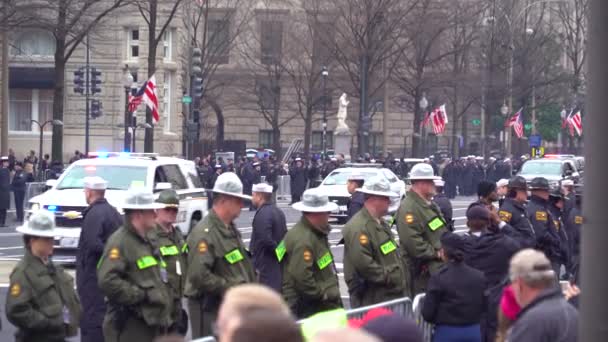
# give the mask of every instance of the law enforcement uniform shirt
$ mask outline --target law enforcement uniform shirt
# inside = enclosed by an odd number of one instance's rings
[[[560,242],[555,222],[556,218],[551,213],[548,208],[549,204],[547,200],[541,198],[533,195],[531,198],[527,208],[528,217],[531,223],[535,233],[537,245],[537,248],[544,252],[547,257],[553,262],[558,262],[560,257]]]
[[[517,202],[512,198],[505,198],[499,209],[498,215],[502,221],[508,224],[513,228],[511,237],[518,241],[522,248],[534,248],[536,245],[535,233],[528,217],[525,204]]]

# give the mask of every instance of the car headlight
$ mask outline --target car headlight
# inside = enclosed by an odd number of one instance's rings
[[[36,211],[40,209],[41,207],[39,203],[32,203],[30,207],[31,212],[32,211]]]

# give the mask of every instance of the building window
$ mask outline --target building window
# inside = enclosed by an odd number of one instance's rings
[[[42,123],[52,119],[53,95],[53,91],[49,89],[27,89],[11,88],[9,91],[10,95],[9,110],[9,130],[17,132],[39,132],[38,125],[32,124],[31,120],[35,120]],[[44,127],[46,132],[52,129],[52,125],[48,124]]]
[[[271,130],[267,130],[261,129],[259,132],[259,147],[262,148],[272,148],[273,146],[273,131]]]
[[[167,28],[164,33],[163,38],[163,57],[165,61],[171,61],[172,59],[172,42],[173,42],[172,38],[173,34],[172,29],[168,28]]]
[[[323,132],[321,131],[314,131],[312,132],[312,136],[311,143],[313,152],[314,151],[318,151],[322,152],[322,140]],[[333,131],[327,131],[326,140],[326,148],[329,149],[333,149]]]
[[[221,19],[211,19],[208,24],[208,53],[210,57],[210,62],[217,64],[229,64],[230,40],[230,18],[223,18]]]
[[[164,72],[163,93],[163,98],[162,96],[163,103],[163,110],[165,122],[164,127],[164,131],[167,132],[171,131],[171,102],[172,96],[171,98],[172,80],[172,73],[168,71]]]
[[[26,56],[30,57],[34,56],[39,57],[50,57],[54,56],[56,44],[54,37],[49,31],[34,30],[32,31],[26,31],[17,34],[12,44],[11,53],[12,56]]]
[[[382,155],[383,149],[383,133],[381,132],[371,132],[369,136],[369,146],[371,154],[375,156],[378,156]]]
[[[135,59],[139,57],[139,33],[140,35],[139,29],[135,28],[131,28],[127,30],[127,58],[130,59]]]
[[[277,64],[281,61],[282,51],[283,26],[283,22],[279,21],[265,21],[267,20],[261,22],[261,62],[264,64]]]
[[[276,79],[264,78],[256,79],[255,89],[260,110],[277,110],[280,106],[280,101],[281,87],[276,83]]]

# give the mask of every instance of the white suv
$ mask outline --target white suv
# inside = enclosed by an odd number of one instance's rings
[[[73,263],[81,229],[83,210],[87,208],[83,187],[84,178],[88,176],[100,176],[109,183],[105,196],[109,203],[114,206],[122,213],[121,207],[127,190],[132,187],[144,187],[157,194],[161,189],[170,188],[175,189],[181,199],[176,225],[185,235],[207,214],[207,202],[206,191],[201,184],[193,162],[173,157],[160,157],[156,154],[118,153],[91,153],[92,158],[82,159],[71,164],[58,180],[47,180],[48,191],[29,200],[30,211],[43,208],[55,213],[57,228],[61,235],[55,238],[54,260],[65,263]]]

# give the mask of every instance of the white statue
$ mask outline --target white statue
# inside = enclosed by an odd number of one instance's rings
[[[339,109],[337,115],[338,122],[336,128],[336,134],[350,133],[350,129],[346,123],[347,113],[347,107],[349,103],[347,99],[347,94],[343,93],[339,100]]]

